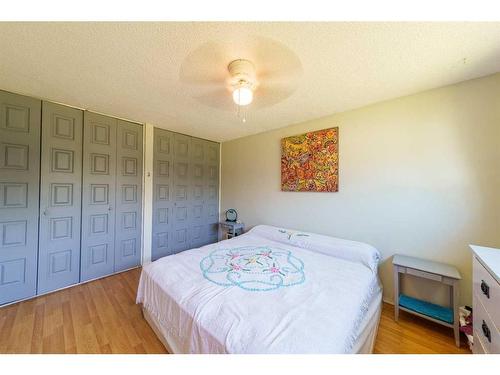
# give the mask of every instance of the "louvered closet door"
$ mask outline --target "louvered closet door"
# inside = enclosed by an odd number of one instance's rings
[[[143,169],[142,154],[142,126],[134,123],[118,120],[117,129],[117,161],[116,190],[117,194],[116,207],[115,256],[115,272],[121,271],[140,265],[141,244],[142,202],[142,173]]]
[[[174,177],[173,186],[173,198],[174,204],[172,222],[173,220],[172,239],[172,244],[174,252],[186,250],[190,247],[189,238],[189,232],[191,224],[191,208],[192,204],[190,190],[190,137],[179,134],[174,134],[174,149],[173,172]]]
[[[0,91],[0,304],[6,303],[36,295],[38,237],[39,195],[40,149],[40,131],[41,101],[27,97]]]
[[[213,243],[218,241],[219,204],[219,156],[220,144],[213,142],[205,141],[205,151],[206,173],[205,186],[206,192],[205,207],[206,205],[205,216],[205,223],[207,230],[207,236],[206,243]]]
[[[38,294],[44,293],[79,282],[80,268],[81,195],[83,111],[49,102],[43,102],[42,115],[42,142],[41,165],[40,208],[39,256],[38,279]]]
[[[81,277],[81,281],[86,281],[113,273],[114,268],[115,240],[115,217],[116,171],[116,137],[117,119],[85,111],[84,117],[83,176],[82,217]]]
[[[189,192],[191,197],[191,215],[189,235],[190,248],[201,247],[207,242],[208,228],[205,222],[206,211],[207,209],[205,201],[207,197],[207,190],[205,184],[207,172],[207,168],[205,154],[206,154],[205,145],[206,141],[198,138],[191,138],[190,153],[191,155]]]
[[[162,129],[154,128],[154,135],[153,178],[153,217],[152,240],[152,261],[173,253],[172,239],[173,235],[172,217],[173,215],[173,163],[174,135],[170,132]]]

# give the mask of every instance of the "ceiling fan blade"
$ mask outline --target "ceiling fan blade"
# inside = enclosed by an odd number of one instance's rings
[[[300,70],[295,70],[295,69],[284,71],[286,70],[271,69],[267,69],[269,70],[264,70],[258,73],[258,81],[263,84],[270,85],[276,84],[280,85],[284,84],[288,84],[291,82],[297,82],[301,76]]]
[[[221,43],[211,42],[203,45],[199,48],[195,50],[186,57],[182,63],[179,73],[179,78],[181,82],[189,84],[204,85],[216,85],[223,86],[227,77],[227,66],[223,63],[226,59],[226,55],[224,51],[224,47]]]
[[[296,88],[296,85],[292,85],[288,83],[285,83],[280,85],[276,84],[272,85],[262,85],[255,91],[254,96],[254,100],[252,106],[256,108],[263,108],[271,106],[276,104],[286,99],[292,95]]]
[[[233,102],[231,93],[225,89],[216,89],[218,90],[213,90],[194,96],[195,100],[208,106],[226,111],[231,111],[235,110],[235,103]]]
[[[253,50],[254,62],[257,68],[257,76],[262,81],[274,79],[280,80],[285,79],[289,80],[299,76],[302,74],[302,65],[299,59],[295,53],[282,43],[271,39],[259,37],[253,37],[249,43],[251,44]]]

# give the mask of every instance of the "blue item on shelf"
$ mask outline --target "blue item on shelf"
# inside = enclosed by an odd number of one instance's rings
[[[430,317],[438,320],[453,324],[453,310],[439,305],[424,301],[401,294],[399,298],[399,304],[400,306],[416,312]]]

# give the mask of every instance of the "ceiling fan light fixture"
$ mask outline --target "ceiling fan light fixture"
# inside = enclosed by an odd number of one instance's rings
[[[229,81],[232,92],[233,101],[239,106],[245,106],[249,104],[253,101],[253,92],[256,87],[255,67],[251,61],[243,59],[237,59],[229,63],[228,68],[230,77]]]
[[[233,96],[233,100],[237,105],[241,106],[245,106],[249,104],[253,101],[253,93],[252,89],[246,86],[240,86],[234,90],[232,96]]]

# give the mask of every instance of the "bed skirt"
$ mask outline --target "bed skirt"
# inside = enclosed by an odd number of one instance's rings
[[[379,325],[382,307],[382,289],[377,294],[373,296],[366,314],[358,329],[358,337],[352,349],[351,354],[369,354],[373,353]],[[162,331],[160,323],[154,314],[150,313],[143,305],[142,307],[143,316],[153,330],[168,352],[172,354],[185,354],[178,350],[175,343],[175,340],[170,339],[161,333]]]

